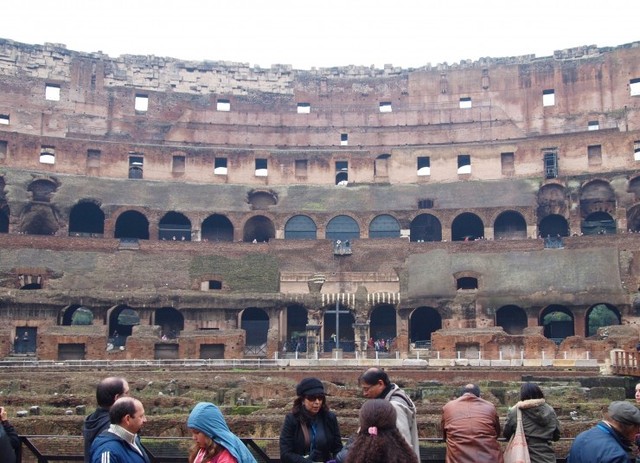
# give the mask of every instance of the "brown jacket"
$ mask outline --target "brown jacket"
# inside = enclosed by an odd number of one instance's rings
[[[446,441],[447,446],[446,463],[502,463],[503,459],[500,445],[497,440],[500,433],[500,424],[496,408],[493,404],[470,393],[465,393],[459,398],[451,401],[443,407],[442,423],[443,437]]]

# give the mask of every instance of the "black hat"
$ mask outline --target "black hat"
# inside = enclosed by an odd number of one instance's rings
[[[613,401],[608,408],[608,413],[611,419],[624,424],[640,425],[640,410],[634,405],[625,401]]]
[[[305,378],[297,385],[296,389],[296,393],[298,396],[319,395],[324,395],[326,394],[322,383],[319,379],[311,377],[312,378]]]

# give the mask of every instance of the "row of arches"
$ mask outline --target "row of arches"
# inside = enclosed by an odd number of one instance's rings
[[[321,338],[345,343],[348,347],[355,342],[354,325],[356,321],[354,314],[347,306],[340,305],[337,316],[335,310],[325,310],[321,324]],[[575,335],[574,313],[568,307],[561,305],[548,305],[538,315],[538,326],[544,326],[544,336],[558,342],[567,337]],[[408,342],[418,344],[430,341],[432,333],[442,328],[442,316],[434,307],[422,306],[413,309],[409,315]],[[102,321],[108,326],[108,332],[111,342],[125,342],[127,337],[131,335],[133,326],[141,323],[138,311],[126,305],[118,305],[107,311]],[[270,323],[268,312],[258,307],[249,307],[239,312],[239,326],[246,331],[246,342],[248,346],[266,345]],[[374,339],[394,340],[398,335],[396,306],[390,304],[379,304],[370,311],[368,323],[369,336]],[[621,314],[615,306],[605,303],[593,304],[586,312],[584,333],[577,333],[586,337],[594,336],[600,327],[621,324]],[[297,341],[306,339],[307,326],[310,322],[308,311],[302,304],[293,304],[286,307],[285,330],[281,337],[286,342],[292,342],[294,346]],[[148,323],[160,327],[162,336],[173,338],[178,336],[185,326],[184,314],[172,307],[162,307],[152,311]],[[526,310],[516,305],[505,305],[496,310],[495,324],[502,327],[509,335],[521,335],[529,322]],[[71,305],[60,311],[57,324],[65,326],[94,324],[93,310],[80,305]]]
[[[69,221],[69,236],[104,236],[105,215],[98,205],[91,202],[81,202],[71,209]],[[115,223],[114,238],[150,239],[150,222],[144,214],[137,210],[126,210],[118,216]],[[194,239],[192,223],[186,215],[171,210],[159,220],[157,239],[187,241]],[[519,212],[510,210],[499,213],[493,224],[494,239],[527,239],[527,225],[524,217]],[[414,242],[441,241],[443,237],[443,227],[439,218],[429,213],[423,213],[416,216],[409,224],[409,239]],[[479,216],[471,212],[463,212],[454,218],[451,224],[451,240],[464,241],[477,239],[485,237],[485,225]],[[203,221],[200,228],[200,241],[234,241],[235,226],[228,217],[222,214],[212,214]],[[324,238],[334,240],[352,240],[361,238],[362,234],[358,221],[349,215],[337,215],[326,222]],[[289,217],[284,226],[284,239],[295,240],[314,240],[319,238],[319,227],[311,217],[301,214]],[[248,219],[244,224],[242,240],[246,242],[265,242],[276,237],[276,228],[272,219],[263,215],[257,215]],[[391,214],[379,214],[369,222],[368,238],[398,238],[404,235],[400,221]],[[595,212],[586,219],[582,232],[587,234],[616,232],[615,220],[606,212]],[[569,226],[566,218],[557,214],[550,214],[539,223],[540,236],[569,236]],[[26,232],[30,234],[51,234],[52,230],[41,221],[35,220]],[[8,233],[9,219],[5,211],[0,208],[0,232]]]

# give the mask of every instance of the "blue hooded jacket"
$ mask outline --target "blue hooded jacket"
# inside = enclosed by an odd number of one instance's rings
[[[234,434],[230,431],[222,414],[218,407],[211,403],[201,402],[194,407],[187,420],[187,427],[201,432],[226,449],[231,455],[237,459],[238,463],[257,463],[254,457],[244,443]]]

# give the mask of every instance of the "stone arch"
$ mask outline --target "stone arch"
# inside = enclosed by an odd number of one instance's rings
[[[291,304],[286,307],[286,325],[285,344],[287,351],[291,352],[295,351],[302,352],[306,351],[306,327],[309,322],[308,312],[305,307],[300,304]]]
[[[267,209],[271,206],[277,205],[278,201],[278,194],[270,190],[253,190],[248,193],[247,197],[247,201],[251,206],[253,210],[262,210]]]
[[[470,212],[464,212],[455,217],[452,223],[451,229],[452,231],[452,241],[470,241],[484,237],[484,224],[478,215]]]
[[[271,239],[275,238],[275,227],[273,221],[269,218],[263,215],[257,215],[249,218],[244,224],[243,239],[244,242],[267,242]]]
[[[539,325],[544,327],[544,336],[553,340],[558,344],[567,337],[574,336],[575,332],[574,325],[574,316],[570,309],[562,305],[548,305],[541,313],[539,319]]]
[[[339,308],[340,313],[338,318],[339,342],[339,347],[345,352],[351,352],[355,351],[355,334],[353,326],[355,322],[355,317],[352,310],[348,307],[340,303]],[[324,307],[323,326],[323,342],[322,344],[324,352],[330,352],[336,345],[336,315],[335,311],[336,307],[335,304],[330,306]]]
[[[442,226],[440,220],[432,214],[420,214],[411,221],[410,228],[410,241],[415,242],[433,242],[442,241]]]
[[[266,346],[269,328],[269,317],[265,310],[255,307],[250,307],[242,310],[240,321],[240,326],[246,333],[246,346],[258,347],[261,346]]]
[[[105,215],[97,201],[88,199],[82,200],[72,207],[69,217],[69,236],[97,236],[102,237],[104,234],[104,227]]]
[[[400,238],[400,224],[396,218],[389,214],[382,214],[377,216],[370,222],[369,229],[369,238]]]
[[[284,235],[285,239],[296,240],[308,239],[313,240],[317,239],[317,227],[313,219],[305,215],[295,215],[288,219],[285,225]]]
[[[73,304],[62,309],[58,315],[58,325],[64,326],[81,325],[92,325],[93,323],[94,314],[90,309],[79,304]]]
[[[191,241],[191,222],[184,214],[174,211],[170,211],[163,216],[159,222],[158,233],[158,239],[164,240]]]
[[[524,217],[518,212],[510,210],[509,211],[505,211],[498,215],[494,223],[494,239],[512,240],[523,239],[527,239],[527,226]]]
[[[335,241],[339,240],[343,241],[352,240],[360,238],[360,227],[356,219],[348,215],[338,215],[330,219],[326,227],[326,238]]]
[[[584,221],[592,214],[598,212],[603,212],[615,217],[616,203],[616,198],[615,193],[609,182],[599,179],[594,179],[584,184],[580,191],[580,211],[581,217]]]
[[[115,224],[114,238],[128,238],[149,240],[149,222],[146,216],[142,213],[136,210],[128,210],[121,213],[118,217]]]
[[[184,328],[184,317],[182,313],[173,307],[160,307],[154,313],[154,325],[161,327],[161,335],[163,338],[174,339],[178,337],[180,333]]]
[[[496,312],[496,326],[500,326],[507,334],[514,335],[519,335],[523,334],[523,330],[528,326],[528,322],[527,315],[524,309],[515,305],[507,305],[499,308]]]
[[[634,194],[634,202],[636,201],[640,201],[640,175],[637,175],[632,178],[629,181],[628,187],[628,191]]]
[[[203,241],[233,241],[234,237],[234,227],[231,221],[226,216],[219,214],[214,214],[209,216],[202,222],[201,231],[201,237]]]
[[[442,318],[439,312],[433,307],[422,306],[413,310],[409,318],[409,342],[413,344],[418,348],[423,347],[430,347],[431,343],[431,337],[434,332],[442,328]]]
[[[563,185],[556,183],[548,183],[539,189],[537,197],[537,216],[541,218],[552,214],[556,215],[565,216],[568,214],[568,195],[566,189]]]
[[[397,315],[395,307],[390,304],[380,304],[373,308],[370,314],[370,323],[369,327],[370,331],[370,335],[375,340],[385,339],[385,341],[390,340],[394,340],[397,336]]]
[[[57,190],[59,186],[58,182],[50,178],[37,178],[31,182],[27,188],[27,191],[31,192],[32,196],[32,201],[37,202],[50,202],[53,195]]]
[[[538,225],[539,235],[541,237],[554,237],[558,236],[565,237],[569,236],[569,227],[567,219],[564,217],[556,214],[552,214],[543,218]]]
[[[107,318],[109,342],[111,344],[115,347],[125,346],[127,337],[131,336],[133,327],[140,324],[140,318],[138,312],[132,308],[124,304],[121,304],[110,309],[107,313]]]
[[[640,204],[636,204],[627,210],[627,220],[628,230],[635,233],[640,232]]]
[[[614,325],[620,325],[622,317],[617,307],[607,303],[599,303],[591,306],[585,313],[585,337],[596,336],[598,328]]]

